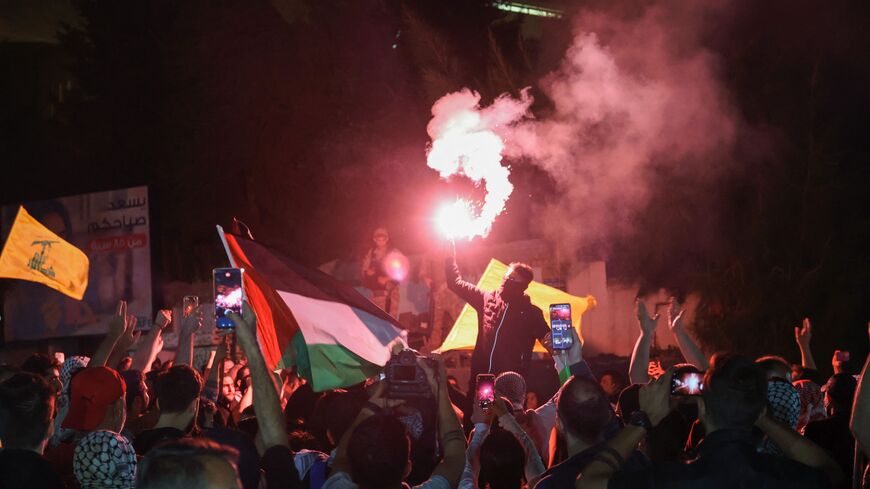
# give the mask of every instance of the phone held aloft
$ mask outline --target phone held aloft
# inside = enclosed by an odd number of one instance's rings
[[[551,331],[552,350],[567,350],[571,348],[573,344],[573,337],[571,331],[573,327],[571,315],[571,305],[567,303],[561,303],[557,304],[551,304],[549,307]]]
[[[240,314],[242,310],[243,292],[242,278],[244,270],[237,268],[218,268],[213,271],[214,298],[215,312],[215,325],[217,329],[229,329],[234,328],[234,323],[230,317],[231,313]]]
[[[495,376],[492,374],[478,374],[476,379],[477,397],[480,407],[485,409],[490,407],[493,403],[495,398],[494,387]]]
[[[700,396],[704,387],[704,373],[693,366],[684,366],[674,370],[671,382],[671,395],[676,396]]]

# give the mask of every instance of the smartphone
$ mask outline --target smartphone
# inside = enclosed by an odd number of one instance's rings
[[[571,316],[571,306],[567,303],[551,304],[549,308],[550,313],[551,333],[552,346],[553,350],[567,350],[571,348],[573,344],[573,338],[571,330],[573,328]]]
[[[219,329],[229,329],[234,328],[234,324],[229,315],[233,313],[241,314],[242,307],[243,293],[242,280],[243,270],[238,268],[218,268],[213,271],[214,296],[215,312],[215,326]]]
[[[495,376],[492,374],[478,374],[476,379],[477,389],[477,396],[479,404],[481,408],[488,408],[493,404],[495,395],[494,390],[494,384]]]
[[[700,396],[703,388],[704,373],[693,369],[678,369],[674,371],[671,383],[671,395],[676,396]]]
[[[184,296],[183,301],[183,316],[188,317],[199,305],[199,297],[194,295],[190,295],[188,296]]]

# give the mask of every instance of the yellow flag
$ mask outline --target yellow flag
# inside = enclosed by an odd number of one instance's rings
[[[549,305],[555,303],[567,303],[571,304],[572,323],[577,331],[578,337],[582,339],[581,318],[584,313],[597,305],[593,296],[581,297],[574,296],[553,287],[534,281],[528,285],[526,293],[530,298],[532,303],[542,309],[545,321],[550,325]],[[477,313],[470,305],[465,304],[446,339],[437,351],[444,352],[452,350],[470,350],[474,348],[477,337]],[[498,289],[508,268],[506,264],[492,258],[486,269],[477,284],[481,290],[491,292]],[[547,351],[537,340],[532,351],[543,352]]]
[[[40,283],[78,300],[82,299],[88,284],[89,259],[83,252],[61,238],[37,221],[21,205],[0,256],[0,278],[12,278]]]

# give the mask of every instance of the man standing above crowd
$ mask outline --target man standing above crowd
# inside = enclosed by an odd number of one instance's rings
[[[385,261],[391,253],[398,252],[391,246],[389,235],[386,229],[382,227],[374,231],[372,239],[374,246],[369,249],[362,262],[362,284],[372,292],[371,301],[379,307],[394,317],[398,317],[399,294],[398,283],[387,273]]]
[[[514,371],[524,375],[527,371],[533,347],[536,339],[543,339],[549,331],[541,309],[531,303],[530,297],[524,293],[533,278],[533,272],[530,266],[515,262],[510,265],[500,287],[495,292],[484,292],[474,285],[462,280],[456,263],[455,248],[452,249],[452,256],[448,257],[446,264],[447,287],[474,308],[478,316],[478,331],[476,344],[472,356],[470,381],[474,384],[477,374],[482,373],[498,374],[507,371]]]

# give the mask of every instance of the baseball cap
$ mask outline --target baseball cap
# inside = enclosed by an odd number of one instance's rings
[[[125,395],[126,385],[119,373],[113,369],[103,366],[87,367],[77,373],[71,380],[69,396],[69,410],[62,424],[63,428],[85,431],[94,430],[104,418],[108,408]]]

